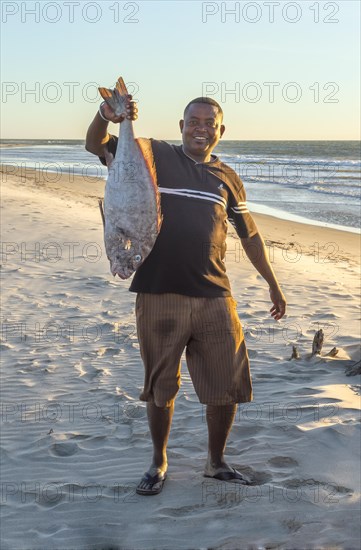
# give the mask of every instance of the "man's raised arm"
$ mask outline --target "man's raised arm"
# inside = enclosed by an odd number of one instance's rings
[[[101,157],[105,157],[105,144],[109,141],[108,126],[108,122],[121,123],[125,117],[124,113],[118,117],[115,116],[113,111],[110,106],[103,102],[88,129],[86,137],[85,148],[89,152]],[[126,117],[132,120],[136,120],[138,111],[135,103],[132,99],[132,95],[128,95],[129,100],[126,107],[127,113]]]

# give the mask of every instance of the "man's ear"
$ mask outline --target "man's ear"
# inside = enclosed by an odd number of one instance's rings
[[[222,137],[225,131],[225,126],[222,124],[220,128],[220,136]]]
[[[183,132],[184,122],[183,118],[182,120],[179,121],[179,125],[181,133]]]

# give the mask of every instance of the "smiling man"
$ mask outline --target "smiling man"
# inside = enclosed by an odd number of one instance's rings
[[[136,302],[137,331],[145,372],[144,387],[139,399],[146,401],[149,426],[153,444],[153,459],[150,467],[139,483],[136,493],[144,495],[158,494],[163,488],[168,466],[166,450],[174,408],[174,403],[180,384],[180,358],[185,348],[188,369],[199,400],[205,405],[208,430],[208,455],[203,476],[226,481],[246,484],[250,481],[224,461],[224,454],[227,438],[232,426],[238,403],[252,401],[252,387],[247,350],[225,267],[226,238],[228,221],[233,224],[249,259],[268,284],[272,303],[270,313],[275,320],[281,319],[285,312],[286,302],[268,259],[263,240],[247,207],[244,187],[238,175],[212,153],[224,133],[223,114],[220,104],[209,98],[200,97],[193,100],[186,107],[180,125],[183,144],[179,146],[156,140],[150,139],[161,198],[163,221],[160,233],[150,254],[136,272],[129,289],[137,293]],[[86,149],[99,156],[104,165],[109,162],[116,151],[117,138],[107,133],[108,120],[120,124],[125,116],[133,120],[137,119],[137,110],[130,96],[126,115],[116,117],[108,105],[102,104],[87,132]]]
[[[223,113],[220,106],[212,100],[205,98],[197,98],[188,104],[184,112],[184,120],[180,120],[180,129],[182,133],[184,152],[200,163],[211,161],[211,153],[219,141],[225,130],[223,123]],[[205,99],[209,100],[204,103]]]

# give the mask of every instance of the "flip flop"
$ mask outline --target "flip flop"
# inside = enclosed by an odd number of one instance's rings
[[[142,478],[139,484],[136,489],[136,493],[142,495],[154,495],[158,494],[162,491],[164,483],[167,477],[166,471],[164,474],[157,473],[153,476],[147,472],[146,472]]]
[[[242,484],[246,485],[250,485],[250,481],[246,478],[239,472],[236,469],[232,468],[232,470],[227,470],[221,471],[212,476],[205,474],[204,473],[204,477],[214,478],[215,479],[223,481],[231,481]]]

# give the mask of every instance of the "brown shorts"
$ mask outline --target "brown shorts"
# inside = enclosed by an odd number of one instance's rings
[[[170,406],[180,387],[180,358],[186,348],[186,361],[191,379],[200,402],[205,404],[220,405],[252,401],[252,387],[248,356],[241,325],[236,309],[236,301],[231,297],[210,298],[192,297],[170,293],[160,294],[138,293],[136,300],[136,313],[138,338],[145,371],[144,388],[140,396],[140,400],[153,402],[159,407]]]

